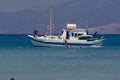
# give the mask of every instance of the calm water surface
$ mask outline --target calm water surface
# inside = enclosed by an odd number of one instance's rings
[[[26,35],[0,35],[0,80],[8,80],[12,77],[15,77],[16,80],[120,80],[120,35],[103,35],[105,36],[105,40],[102,47],[98,48],[80,48],[82,49],[74,48],[63,48],[49,47],[51,48],[45,47],[33,47],[28,38]]]

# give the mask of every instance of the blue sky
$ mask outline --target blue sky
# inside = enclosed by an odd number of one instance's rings
[[[34,9],[32,10],[37,9],[45,8],[49,3],[49,0],[0,0],[0,13],[1,11],[10,12],[19,11],[23,10],[27,10],[30,9],[28,10]],[[68,0],[54,0],[54,3],[59,4],[65,1],[70,1]]]

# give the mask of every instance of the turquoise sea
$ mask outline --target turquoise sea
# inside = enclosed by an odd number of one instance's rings
[[[15,34],[8,35],[6,34],[1,34],[0,37],[0,80],[10,80],[11,76],[15,78],[15,80],[120,80],[120,35],[104,35],[105,39],[105,40],[102,47],[97,48],[67,48],[47,47],[33,47],[30,41],[27,36],[28,35],[21,34],[23,35]]]

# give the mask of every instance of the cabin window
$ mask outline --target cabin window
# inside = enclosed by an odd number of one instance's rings
[[[90,39],[89,35],[88,37],[79,37],[79,40],[86,40]]]
[[[74,33],[71,33],[72,36],[74,36]]]
[[[82,34],[78,34],[78,36],[84,35]]]
[[[83,35],[83,34],[71,33],[72,38],[73,37],[77,37]]]
[[[75,32],[75,37],[77,37],[78,36]]]

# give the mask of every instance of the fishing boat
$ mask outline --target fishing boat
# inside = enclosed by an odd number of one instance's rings
[[[85,29],[77,29],[77,25],[75,24],[67,24],[65,29],[62,29],[62,30],[61,34],[56,35],[52,35],[52,30],[54,27],[52,20],[52,0],[50,0],[50,23],[48,27],[49,31],[49,32],[48,36],[47,34],[40,35],[37,35],[37,31],[34,32],[34,34],[30,35],[27,36],[29,37],[31,41],[34,46],[45,46],[52,47],[50,46],[61,47],[81,47],[79,48],[84,47],[88,47],[97,46],[101,46],[104,39],[102,38],[104,37],[98,37],[94,36],[96,35],[96,33],[93,35],[88,34],[88,31]]]

